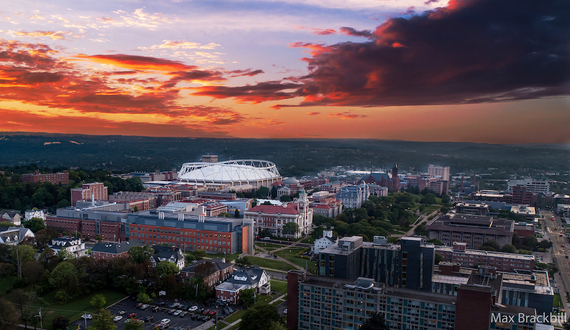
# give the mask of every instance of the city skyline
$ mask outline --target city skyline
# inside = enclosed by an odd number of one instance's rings
[[[570,23],[560,18],[570,12],[570,6],[566,1],[518,2],[478,0],[458,1],[315,1],[233,1],[178,1],[157,3],[144,1],[56,2],[18,1],[3,6],[0,35],[0,132],[37,132],[104,135],[272,138],[355,138],[496,143],[570,143],[565,130],[570,124],[568,89],[570,60],[568,41]]]

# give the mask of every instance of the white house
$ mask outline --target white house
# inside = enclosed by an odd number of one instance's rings
[[[4,231],[0,232],[0,244],[14,245],[18,244],[28,237],[35,237],[34,233],[30,229],[26,228],[16,227],[10,227],[9,229]]]
[[[10,222],[15,226],[20,226],[21,224],[21,218],[20,214],[16,211],[1,211],[0,214],[0,221],[5,222]]]
[[[185,266],[185,257],[181,249],[179,248],[156,245],[153,248],[155,252],[150,258],[153,268],[157,264],[162,261],[168,261],[173,263],[177,266],[179,270],[183,269]]]
[[[65,250],[72,254],[76,258],[82,257],[87,255],[87,250],[85,247],[85,243],[79,238],[65,236],[61,236],[63,237],[54,238],[49,246],[54,252],[56,254],[60,252],[61,250]]]
[[[323,237],[320,238],[315,240],[312,248],[311,251],[312,252],[316,254],[320,253],[321,250],[325,249],[334,244],[338,242],[338,237],[334,237],[332,231],[323,231]]]
[[[39,218],[45,221],[46,219],[46,217],[43,210],[34,209],[25,212],[25,216],[24,221],[31,220],[29,219],[35,218]]]
[[[223,301],[228,301],[234,304],[238,302],[240,293],[242,290],[254,288],[258,294],[270,294],[271,290],[270,277],[265,270],[258,267],[258,266],[254,266],[243,269],[235,270],[230,278],[226,281],[216,286],[216,298]]]

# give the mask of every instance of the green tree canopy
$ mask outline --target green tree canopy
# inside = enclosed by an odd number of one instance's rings
[[[123,330],[144,330],[144,322],[140,320],[131,319],[127,321],[125,321],[124,325]]]
[[[169,261],[161,261],[156,265],[155,269],[157,273],[161,276],[169,275],[173,275],[173,276],[179,273],[179,269],[177,265]]]
[[[271,330],[272,322],[281,319],[276,307],[271,305],[265,304],[261,304],[263,305],[258,305],[252,308],[249,308],[243,316],[240,325],[240,330]]]
[[[49,282],[53,287],[66,290],[69,293],[79,294],[79,289],[80,285],[76,267],[71,262],[67,261],[63,261],[58,264],[54,269],[50,275]]]
[[[45,229],[46,227],[44,222],[43,219],[35,217],[32,218],[24,222],[24,224],[23,224],[25,228],[29,228],[33,233],[35,233],[42,229]]]
[[[19,322],[18,313],[16,309],[12,303],[4,298],[0,298],[0,330],[16,330],[18,326]]]
[[[202,260],[207,255],[206,251],[201,249],[198,249],[192,252],[196,260]]]
[[[260,199],[264,199],[270,196],[270,192],[269,188],[261,186],[256,192],[256,197]]]
[[[69,319],[61,315],[56,315],[53,319],[52,321],[52,325],[54,330],[65,330],[69,324]]]
[[[295,222],[288,222],[283,226],[282,231],[282,233],[286,235],[295,235],[300,232],[300,230],[299,225]]]
[[[93,319],[92,324],[91,326],[86,329],[88,330],[117,330],[117,327],[113,320],[113,317],[109,311],[105,309],[100,309],[100,310],[99,314],[97,314],[93,315]]]
[[[140,292],[137,296],[137,301],[141,303],[147,304],[148,303],[150,299],[149,295],[143,292]]]
[[[240,300],[244,307],[249,308],[249,307],[254,305],[255,303],[255,296],[256,292],[254,287],[250,289],[245,289],[240,292]]]
[[[18,245],[12,247],[11,256],[15,262],[17,269],[18,274],[18,278],[22,278],[22,268],[24,263],[31,261],[35,259],[35,252],[34,248],[28,245]]]
[[[516,253],[516,249],[513,245],[509,244],[505,244],[501,249],[501,252],[510,253]]]
[[[91,306],[92,306],[99,309],[104,307],[106,303],[106,300],[104,295],[102,294],[95,294],[90,301]]]
[[[250,259],[246,256],[242,257],[244,258],[238,258],[235,260],[235,264],[240,267],[245,267],[250,266],[253,264]]]
[[[149,259],[154,253],[154,249],[148,244],[144,246],[134,246],[130,248],[128,252],[129,258],[134,264],[140,264]]]

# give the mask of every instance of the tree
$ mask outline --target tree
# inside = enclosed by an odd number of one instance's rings
[[[140,292],[137,296],[137,301],[141,303],[147,304],[148,303],[150,299],[149,295],[143,292]]]
[[[17,269],[18,278],[22,278],[22,267],[24,263],[30,261],[34,260],[35,252],[34,248],[30,246],[26,245],[18,245],[14,246],[11,254],[16,263]]]
[[[56,288],[65,290],[69,293],[73,293],[73,295],[79,294],[79,289],[80,285],[76,267],[70,262],[68,261],[64,261],[54,268],[49,278],[49,283]]]
[[[131,319],[127,321],[124,324],[123,330],[144,330],[144,322],[140,320]]]
[[[501,252],[510,253],[516,253],[516,249],[513,245],[509,244],[505,244],[501,249]]]
[[[171,275],[175,275],[179,273],[179,269],[177,265],[169,261],[161,261],[156,265],[155,270],[160,276]]]
[[[256,289],[254,288],[250,288],[252,289],[247,289],[241,290],[240,295],[240,300],[244,307],[249,308],[249,307],[254,305],[255,303],[255,299]]]
[[[101,242],[103,239],[104,238],[100,235],[97,235],[95,239],[99,242]]]
[[[434,262],[437,266],[440,262],[444,261],[444,257],[441,254],[437,253],[435,255],[435,260]]]
[[[16,330],[19,324],[18,313],[16,309],[12,303],[4,298],[0,298],[0,330]]]
[[[135,212],[139,212],[138,206],[134,206],[133,211],[133,212],[137,213]]]
[[[22,272],[25,280],[27,284],[36,284],[41,279],[44,274],[45,269],[42,265],[41,262],[37,261],[33,260],[35,261],[29,261],[24,264],[22,268]]]
[[[64,249],[62,248],[59,252],[58,250],[57,257],[58,257],[60,261],[71,260],[75,258],[73,254],[66,249]]]
[[[20,313],[20,318],[23,322],[26,328],[29,321],[31,321],[33,317],[33,313],[31,310],[31,304],[36,300],[37,296],[35,292],[33,291],[26,292],[21,289],[15,289],[12,294],[12,299],[15,305],[17,306]]]
[[[299,233],[300,231],[299,225],[295,222],[289,222],[285,224],[282,229],[282,233],[285,235],[295,235]]]
[[[207,254],[205,250],[198,249],[192,252],[192,253],[196,259],[197,260],[202,260]]]
[[[563,330],[570,330],[570,320],[568,320],[562,324]]]
[[[270,237],[271,235],[271,231],[269,229],[265,228],[260,231],[260,237]]]
[[[34,217],[24,222],[24,226],[25,228],[29,228],[34,234],[40,230],[46,228],[44,221],[40,218]]]
[[[521,242],[520,237],[517,232],[513,232],[512,241],[512,245],[516,247],[515,248],[519,249],[521,246]]]
[[[389,330],[389,328],[385,323],[385,322],[384,318],[380,312],[375,312],[370,318],[366,319],[365,323],[360,327],[360,330]]]
[[[526,249],[530,250],[534,250],[538,243],[537,239],[534,235],[531,235],[524,237],[522,242],[522,246]]]
[[[244,315],[242,316],[242,320],[240,324],[240,330],[271,330],[272,322],[281,318],[278,312],[276,307],[268,304],[262,304],[248,309]]]
[[[150,259],[150,258],[154,253],[154,249],[148,244],[144,246],[134,246],[129,249],[128,254],[131,261],[135,264],[141,264],[146,260]]]
[[[187,253],[189,254],[185,254],[185,260],[186,264],[190,264],[196,260],[196,258],[193,254]]]
[[[95,294],[90,301],[91,306],[92,306],[99,309],[104,307],[106,303],[106,300],[104,295],[102,294]]]
[[[270,194],[271,194],[271,198],[274,199],[277,197],[278,192],[276,186],[272,186]]]
[[[498,251],[500,250],[500,246],[499,245],[496,241],[489,239],[483,244],[481,249],[483,250],[492,251]]]
[[[117,327],[114,321],[113,322],[113,317],[108,310],[104,309],[100,309],[100,310],[99,314],[97,314],[93,315],[93,319],[92,324],[91,326],[86,329],[88,330],[117,330]]]
[[[289,195],[283,195],[278,199],[282,202],[292,202],[292,197]]]
[[[276,321],[272,321],[271,324],[270,329],[273,330],[287,330],[287,326],[282,323]]]
[[[256,192],[256,197],[260,199],[264,199],[270,196],[270,192],[269,188],[261,186]]]
[[[540,248],[547,249],[551,248],[553,244],[551,241],[547,240],[543,240],[539,242],[537,246]]]
[[[431,205],[436,203],[436,195],[432,193],[427,193],[420,201],[420,203],[425,204]]]
[[[61,315],[56,315],[52,321],[52,325],[54,330],[64,330],[68,327],[69,323],[69,319]]]

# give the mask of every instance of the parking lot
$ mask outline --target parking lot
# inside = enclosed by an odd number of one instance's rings
[[[156,326],[161,324],[161,320],[168,319],[171,321],[163,328],[174,329],[191,329],[199,326],[208,321],[195,319],[199,316],[203,319],[207,314],[207,318],[215,322],[217,317],[220,321],[229,315],[224,312],[225,307],[207,306],[201,303],[197,303],[179,300],[175,301],[172,299],[161,299],[151,304],[145,309],[136,308],[138,302],[129,298],[122,301],[108,308],[113,317],[123,314],[121,319],[115,322],[119,330],[123,329],[125,321],[129,319],[129,314],[136,313],[136,316],[131,317],[142,321],[152,316],[152,321],[147,320],[144,324],[145,330],[151,330]],[[70,329],[83,329],[91,325],[91,320],[81,319],[70,324]],[[171,311],[186,311],[184,316],[176,316],[168,313]],[[232,305],[228,306],[234,312],[239,309],[239,306]],[[193,306],[197,306],[197,310],[189,313],[188,309]],[[170,308],[175,303],[183,305],[174,308]],[[215,315],[210,315],[213,311],[215,311]],[[205,314],[207,309],[211,312]]]

